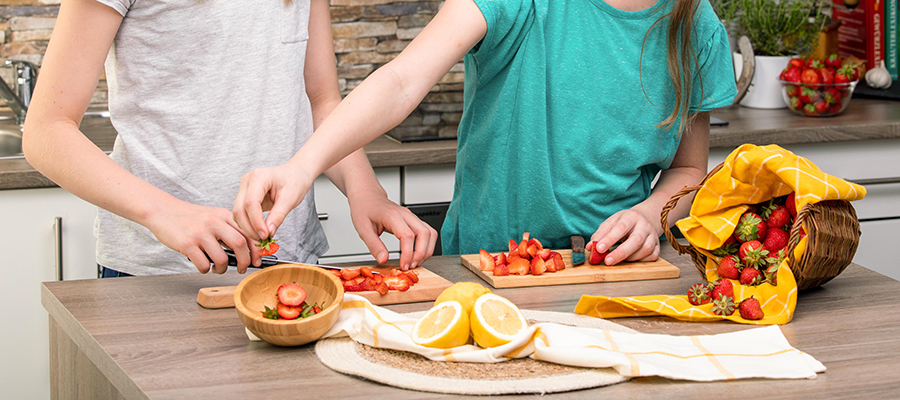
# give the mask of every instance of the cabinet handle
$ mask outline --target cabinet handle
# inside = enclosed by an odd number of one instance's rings
[[[863,185],[870,185],[891,184],[900,183],[900,177],[889,177],[885,178],[860,179],[845,179],[845,180],[856,184]]]
[[[328,220],[329,216],[328,213],[318,213],[317,216],[320,221]]]
[[[57,281],[61,281],[64,279],[63,268],[63,259],[62,224],[62,217],[55,217],[54,224],[55,240],[56,262],[56,267]]]

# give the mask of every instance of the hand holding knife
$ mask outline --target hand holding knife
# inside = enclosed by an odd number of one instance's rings
[[[320,268],[339,271],[344,269],[340,267],[321,265],[288,260],[281,260],[276,257],[278,256],[270,255],[261,257],[261,264],[259,268],[264,268],[282,264],[299,264],[315,266]],[[237,266],[237,259],[232,249],[223,249],[228,258],[228,266]],[[373,271],[375,275],[380,273]],[[257,268],[251,265],[250,268]]]

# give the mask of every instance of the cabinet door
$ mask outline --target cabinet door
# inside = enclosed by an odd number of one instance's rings
[[[56,263],[56,238],[54,223],[56,217],[62,218],[64,277],[68,279],[96,278],[95,241],[92,230],[96,207],[59,188],[37,189],[0,191],[0,251],[3,276],[0,280],[0,312],[4,328],[0,330],[0,357],[0,387],[5,398],[49,398],[48,316],[40,301],[40,282],[57,280]]]
[[[900,281],[900,248],[896,244],[897,232],[900,232],[900,218],[882,220],[864,221],[860,223],[861,233],[859,245],[853,262],[892,278]]]
[[[404,205],[421,204],[448,203],[452,200],[455,178],[455,163],[408,166],[403,168],[402,173],[403,187],[402,200]]]
[[[333,262],[374,260],[365,244],[360,238],[352,223],[349,206],[346,198],[325,176],[320,176],[315,182],[315,192],[316,206],[319,218],[329,242],[330,249],[323,257],[321,262]],[[398,166],[394,168],[375,168],[375,175],[387,193],[389,199],[400,204],[400,170]],[[385,233],[380,237],[390,252],[399,252],[399,240],[389,233]]]

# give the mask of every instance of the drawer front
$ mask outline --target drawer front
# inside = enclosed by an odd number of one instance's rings
[[[368,248],[359,236],[352,223],[349,206],[346,198],[323,174],[315,182],[315,194],[316,206],[319,218],[329,242],[330,250],[322,257],[355,256],[354,260],[373,259],[369,253]],[[398,166],[393,168],[375,168],[375,174],[387,193],[389,199],[399,204],[400,200],[400,170]],[[380,237],[390,252],[400,251],[399,241],[391,233],[385,233]]]
[[[861,229],[862,233],[857,251],[853,262],[900,281],[900,248],[896,244],[896,234],[900,229],[900,218],[861,222]]]

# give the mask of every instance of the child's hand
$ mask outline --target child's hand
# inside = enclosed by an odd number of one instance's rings
[[[372,192],[348,196],[352,221],[360,237],[366,244],[370,252],[379,264],[385,263],[388,259],[388,251],[379,236],[386,231],[395,235],[400,241],[401,252],[400,265],[403,270],[415,268],[433,255],[437,233],[431,226],[421,220],[408,209],[393,202],[383,195]]]
[[[620,241],[622,243],[608,254],[605,260],[605,265],[614,265],[624,260],[631,261],[653,261],[658,259],[660,248],[659,237],[662,233],[659,222],[654,223],[637,207],[620,211],[612,215],[600,225],[598,229],[591,237],[591,241],[597,241],[598,252],[604,252]]]
[[[237,259],[238,273],[245,273],[251,262],[252,241],[244,235],[233,220],[231,212],[227,209],[202,206],[179,201],[175,206],[169,205],[160,208],[160,212],[153,215],[148,219],[146,225],[161,243],[187,256],[201,274],[209,272],[211,262],[213,263],[212,272],[222,274],[227,271],[228,259],[222,248],[223,244],[233,250]],[[253,256],[254,260],[258,265],[258,256]]]
[[[313,183],[314,177],[310,179],[303,179],[302,169],[293,167],[288,164],[272,167],[257,168],[242,177],[239,191],[234,204],[233,217],[239,228],[255,241],[273,236],[291,210],[297,207],[306,195]],[[263,211],[269,211],[268,215],[264,220]]]

